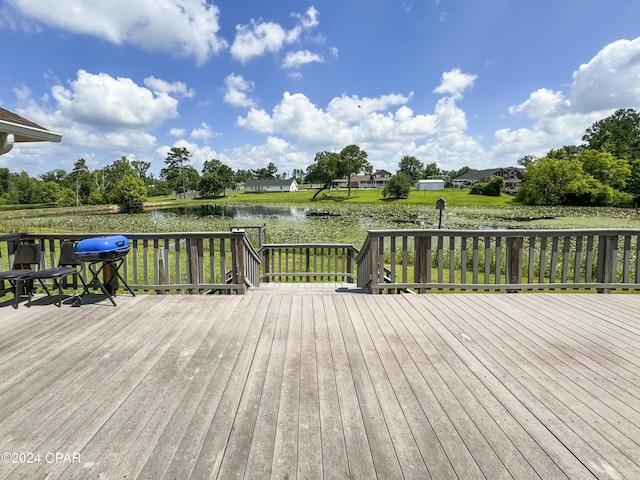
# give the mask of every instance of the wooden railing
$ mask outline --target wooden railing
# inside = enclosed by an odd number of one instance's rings
[[[409,291],[420,293],[431,291],[503,291],[571,289],[583,289],[607,292],[614,290],[640,290],[640,230],[593,230],[398,230],[370,231],[361,250],[347,244],[265,244],[257,253],[243,232],[127,233],[131,247],[120,272],[134,291],[144,293],[198,293],[217,292],[244,293],[247,288],[265,282],[355,282],[373,293]],[[107,234],[13,234],[0,236],[0,270],[9,269],[16,244],[22,239],[38,240],[43,246],[41,269],[56,264],[61,240],[76,240]],[[0,284],[0,296],[9,292],[8,285]]]
[[[356,278],[354,271],[355,263],[354,261],[358,251],[353,245],[347,244],[265,244],[260,250],[262,261],[263,273],[261,279],[264,282],[342,282],[353,283]]]
[[[134,291],[144,293],[209,293],[214,292],[245,293],[247,287],[259,285],[260,278],[259,273],[260,257],[243,232],[182,232],[180,233],[124,233],[130,242],[131,248],[124,260],[120,273]],[[35,240],[41,242],[43,248],[40,269],[56,265],[61,242],[66,239],[77,240],[111,234],[41,234],[7,235],[0,237],[0,268],[5,271],[10,266],[17,243],[21,240]],[[0,296],[8,292],[8,285],[0,285]],[[83,274],[87,280],[86,265]]]
[[[607,293],[614,289],[640,290],[639,230],[600,229],[596,230],[495,230],[491,231],[433,230],[404,230],[370,231],[357,258],[358,286],[370,288],[371,293],[396,292],[400,289],[410,289],[419,293],[437,290],[505,290],[511,292],[523,290],[578,289],[593,289]]]

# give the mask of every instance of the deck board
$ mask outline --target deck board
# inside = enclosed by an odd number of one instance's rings
[[[119,296],[117,308],[106,301],[92,301],[80,307],[55,307],[40,297],[31,308],[0,306],[0,452],[40,452],[40,463],[0,462],[0,478],[262,478],[393,479],[501,478],[640,479],[640,295],[552,294],[494,294],[363,295],[335,284],[331,289],[287,287],[245,295],[159,295]],[[77,453],[81,463],[45,462],[46,452]]]

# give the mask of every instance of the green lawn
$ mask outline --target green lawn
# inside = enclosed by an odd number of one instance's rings
[[[228,192],[226,196],[222,196],[206,199],[175,201],[180,204],[189,203],[198,203],[204,200],[220,203],[272,203],[311,204],[321,206],[325,204],[372,204],[383,205],[387,204],[400,205],[434,205],[438,199],[444,198],[449,206],[502,206],[515,204],[512,196],[504,195],[493,197],[478,195],[470,195],[468,189],[448,189],[444,191],[417,191],[413,188],[407,199],[391,199],[382,197],[382,191],[378,189],[366,190],[352,189],[350,199],[346,189],[326,191],[319,194],[315,201],[311,200],[316,190],[306,191],[275,193],[258,193]],[[148,203],[166,201],[166,197],[153,197],[148,199]]]

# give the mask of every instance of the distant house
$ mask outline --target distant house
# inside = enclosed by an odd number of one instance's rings
[[[352,176],[350,180],[350,185],[352,189],[380,188],[384,188],[392,177],[394,175],[385,170],[378,170],[371,174],[359,175]],[[347,178],[342,178],[340,179],[335,179],[333,182],[334,187],[338,187],[347,188]]]
[[[244,185],[244,193],[256,193],[279,192],[289,192],[298,191],[298,185],[295,179],[275,179],[271,180],[247,180]]]
[[[442,179],[425,179],[423,180],[418,180],[416,183],[416,187],[418,191],[443,191],[445,187],[445,181]]]
[[[376,170],[372,175],[372,180],[374,184],[374,188],[384,188],[393,176],[394,175],[385,170]]]
[[[517,189],[520,183],[524,169],[516,167],[504,167],[498,168],[470,171],[452,180],[453,186],[457,188],[469,187],[475,183],[480,182],[488,182],[492,177],[500,176],[504,178],[506,188]]]

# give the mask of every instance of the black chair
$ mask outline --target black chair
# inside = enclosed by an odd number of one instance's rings
[[[27,276],[21,277],[17,282],[23,282],[27,280],[38,280],[47,293],[47,296],[51,294],[44,284],[42,280],[53,279],[53,285],[58,288],[58,299],[55,305],[60,307],[62,303],[63,283],[64,279],[70,276],[76,275],[81,281],[83,286],[86,290],[87,285],[81,273],[82,262],[74,252],[75,243],[70,241],[63,241],[61,246],[58,266],[33,272]],[[31,306],[32,294],[32,289],[29,289],[29,299],[27,303],[27,307]]]
[[[0,281],[8,281],[12,286],[14,293],[14,300],[13,307],[18,308],[19,299],[21,294],[22,279],[36,273],[40,260],[41,247],[40,243],[35,242],[31,243],[25,242],[21,242],[16,249],[12,266],[10,270],[6,271],[0,272]],[[27,288],[30,294],[31,283],[28,283]]]

